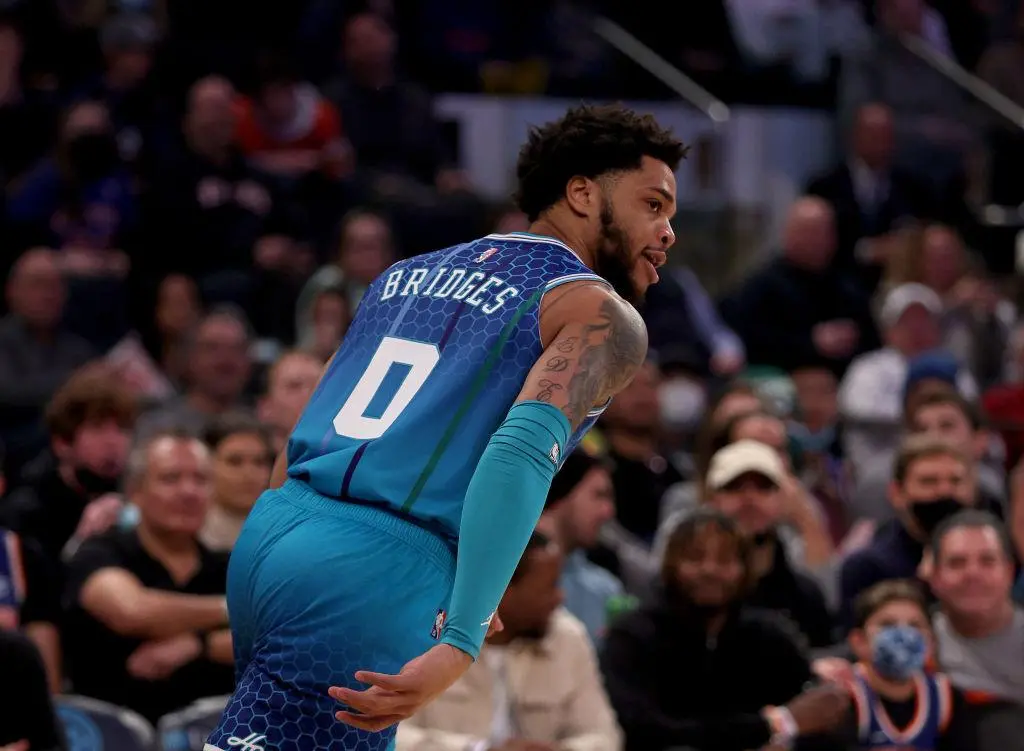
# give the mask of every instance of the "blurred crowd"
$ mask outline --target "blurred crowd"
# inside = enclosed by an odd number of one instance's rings
[[[1022,131],[983,110],[906,46],[919,45],[956,63],[1023,105],[1024,13],[1015,0],[691,0],[682,23],[598,1],[501,2],[308,0],[259,5],[232,0],[1,0],[0,5],[0,256],[7,279],[0,330],[0,751],[72,749],[199,749],[234,682],[224,591],[229,552],[326,360],[339,344],[366,285],[395,260],[481,235],[527,228],[518,210],[481,199],[455,158],[458,133],[434,115],[431,91],[638,99],[668,97],[668,90],[599,42],[588,29],[594,13],[608,14],[721,97],[733,101],[834,110],[841,140],[834,166],[808,183],[788,211],[776,254],[715,300],[678,250],[642,308],[652,342],[649,361],[555,478],[542,519],[498,610],[504,625],[460,683],[399,729],[399,751],[779,751],[778,737],[798,735],[797,748],[1011,751],[1024,734],[1024,327],[1005,260],[994,259],[978,219],[978,198],[1013,206],[1024,200]],[[849,705],[822,688],[831,682],[850,687]],[[243,751],[263,751],[260,738],[238,739]]]

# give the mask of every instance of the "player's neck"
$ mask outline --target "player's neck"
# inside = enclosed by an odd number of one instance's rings
[[[551,237],[560,241],[572,249],[591,270],[595,270],[595,261],[591,252],[579,234],[570,230],[558,216],[548,212],[531,224],[528,229],[529,233]]]

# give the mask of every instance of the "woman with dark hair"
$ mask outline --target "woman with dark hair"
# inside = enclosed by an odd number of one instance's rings
[[[843,690],[833,686],[802,691],[813,675],[801,640],[788,621],[776,614],[746,608],[743,600],[753,580],[750,542],[732,519],[712,509],[700,509],[683,520],[670,535],[663,560],[659,586],[653,598],[617,621],[608,629],[602,663],[608,693],[626,737],[626,751],[653,751],[681,747],[712,751],[740,751],[771,746],[789,747],[795,739],[829,730],[841,721],[848,701]]]
[[[200,540],[207,548],[217,551],[230,551],[253,504],[269,483],[274,451],[268,428],[246,412],[226,414],[210,426],[204,439],[213,456],[212,501],[200,534]]]

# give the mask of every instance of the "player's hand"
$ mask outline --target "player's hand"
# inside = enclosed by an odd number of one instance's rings
[[[367,689],[360,691],[342,687],[331,687],[328,692],[332,698],[348,707],[350,711],[338,711],[335,717],[340,721],[363,730],[378,732],[412,716],[422,707],[440,695],[468,670],[473,661],[469,655],[448,644],[439,644],[406,664],[396,676],[366,671],[358,671],[354,676],[357,681],[370,685]]]
[[[189,633],[157,641],[148,641],[134,651],[127,661],[126,666],[129,674],[138,679],[154,681],[166,678],[188,663],[198,658],[204,649],[197,635]]]

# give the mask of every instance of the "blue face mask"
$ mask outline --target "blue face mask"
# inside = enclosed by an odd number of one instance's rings
[[[827,453],[836,440],[837,430],[836,425],[829,425],[814,433],[804,426],[799,424],[791,427],[791,435],[803,453],[820,454]]]
[[[924,668],[926,656],[926,641],[923,633],[912,625],[884,626],[875,635],[872,645],[872,665],[881,677],[899,682],[907,680]]]

